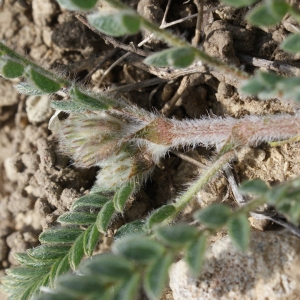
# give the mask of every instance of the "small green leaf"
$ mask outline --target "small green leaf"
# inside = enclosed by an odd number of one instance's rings
[[[86,299],[88,298],[84,298],[91,293],[96,293],[99,295],[103,294],[105,292],[105,288],[101,281],[100,277],[82,276],[69,275],[65,275],[61,277],[60,277],[58,281],[57,282],[57,290],[68,294],[71,295],[77,299]]]
[[[134,185],[129,183],[121,186],[116,192],[114,196],[113,201],[115,209],[119,212],[122,212],[124,208],[127,201],[132,194],[134,190]]]
[[[25,75],[31,82],[35,87],[37,89],[43,92],[48,93],[54,93],[58,91],[63,85],[59,83],[45,75],[42,74],[38,71],[37,71],[30,66],[25,69]]]
[[[158,238],[160,240],[165,244],[169,246],[176,247],[182,247],[184,246],[192,240],[196,238],[198,234],[198,230],[194,227],[189,226],[184,224],[175,224],[177,225],[170,226],[160,227],[155,230],[156,235]]]
[[[251,194],[262,195],[266,193],[269,189],[268,185],[263,181],[259,179],[253,179],[255,180],[251,180],[243,182],[240,186],[239,189],[243,194]]]
[[[94,97],[89,95],[82,92],[74,85],[70,90],[70,96],[74,102],[87,109],[96,110],[106,110],[111,108],[112,107],[110,103],[103,97],[94,98]]]
[[[57,0],[58,3],[64,8],[68,10],[78,11],[83,10],[89,10],[93,9],[96,4],[98,0],[61,0]]]
[[[86,108],[82,108],[81,106],[73,101],[68,101],[62,100],[58,101],[52,100],[50,104],[53,109],[63,111],[69,113],[78,113],[83,112],[87,110]]]
[[[275,25],[281,21],[282,17],[281,17],[274,13],[266,3],[265,3],[258,5],[247,14],[246,19],[251,23],[256,26],[270,26]]]
[[[68,272],[70,269],[69,257],[69,253],[64,257],[63,258],[59,264],[56,270],[55,277],[53,278],[58,278],[59,276],[64,274]]]
[[[66,259],[66,257],[67,256],[59,258],[54,264],[53,264],[49,273],[49,279],[50,287],[54,288],[55,281],[57,277],[57,270],[59,266],[64,259]]]
[[[66,224],[85,225],[94,223],[96,221],[97,215],[95,214],[84,212],[67,212],[60,216],[57,220],[58,222]]]
[[[269,8],[273,15],[280,19],[281,20],[289,10],[290,7],[288,3],[284,0],[266,0],[266,2]]]
[[[242,251],[246,251],[248,247],[249,243],[250,230],[249,223],[246,216],[244,215],[238,215],[238,216],[231,218],[228,224],[229,234],[234,242],[238,249]]]
[[[222,2],[230,6],[239,8],[242,7],[249,6],[253,4],[259,0],[222,0]]]
[[[140,284],[140,275],[138,274],[133,274],[129,279],[127,278],[120,286],[115,289],[113,296],[113,300],[129,300],[136,299],[136,296],[139,290]]]
[[[79,210],[85,208],[99,208],[103,207],[105,203],[107,203],[110,199],[110,197],[96,193],[92,194],[89,194],[81,197],[76,200],[75,201],[72,206],[72,209],[75,210]]]
[[[120,240],[118,239],[122,238],[127,235],[131,235],[135,234],[140,235],[144,235],[146,232],[146,224],[144,220],[137,220],[132,222],[131,222],[124,225],[120,227],[116,233],[115,232],[114,239],[116,240]]]
[[[84,247],[84,252],[87,256],[91,256],[99,240],[100,234],[100,233],[97,228],[96,224],[93,224],[89,226],[84,235],[83,245]]]
[[[24,66],[8,57],[2,56],[0,56],[0,75],[1,75],[5,78],[11,79],[12,78],[16,78],[22,76],[24,71]]]
[[[18,93],[26,95],[32,95],[37,96],[44,95],[45,93],[39,90],[37,90],[35,86],[30,83],[26,82],[22,82],[15,85],[14,86],[18,92]]]
[[[39,237],[40,242],[44,244],[59,243],[73,243],[76,239],[76,238],[84,231],[78,228],[72,228],[60,227],[62,228],[51,229],[44,231]]]
[[[72,246],[69,252],[69,261],[70,265],[73,270],[77,269],[78,266],[82,259],[84,255],[84,250],[83,246],[84,234],[81,234],[76,240]]]
[[[167,282],[168,278],[168,270],[173,260],[173,256],[171,253],[167,253],[167,254],[159,258],[154,261],[147,267],[144,278],[144,287],[147,295],[151,300],[155,300],[159,299],[162,294]]]
[[[114,204],[112,201],[108,201],[103,207],[98,214],[96,222],[96,224],[98,231],[104,234],[106,233],[107,229],[112,218],[115,212]]]
[[[295,54],[300,52],[300,33],[294,33],[296,34],[291,34],[280,44],[280,48],[285,51],[289,53],[295,53]]]
[[[51,261],[39,261],[32,258],[26,253],[18,253],[14,254],[15,258],[21,263],[21,265],[27,266],[38,267],[44,267],[51,266],[53,262]]]
[[[195,54],[194,50],[190,47],[174,47],[176,48],[171,48],[154,54],[147,57],[143,62],[149,65],[159,67],[167,67],[169,66],[179,68],[183,68],[187,67],[191,64],[192,64],[195,58]]]
[[[172,215],[176,212],[176,207],[175,209],[174,205],[164,205],[153,212],[148,219],[147,222],[148,227],[151,229],[156,225],[157,225],[161,223]]]
[[[101,13],[97,12],[93,14],[88,15],[87,18],[90,24],[100,31],[108,35],[118,37],[127,34],[134,34],[138,32],[140,27],[140,17],[132,11],[128,10],[122,10],[113,13],[109,12],[105,12]]]
[[[205,225],[212,228],[217,228],[222,226],[226,224],[228,221],[231,215],[231,211],[229,207],[223,204],[213,204],[209,206],[208,207],[196,212],[194,215],[194,218]]]
[[[206,247],[207,239],[205,235],[201,235],[200,238],[196,239],[189,244],[185,251],[185,259],[188,265],[189,269],[192,273],[195,276],[199,276],[201,271],[204,259]]]
[[[32,258],[38,260],[47,261],[51,260],[55,260],[63,256],[69,251],[70,247],[70,246],[53,245],[49,245],[45,244],[46,245],[41,245],[37,247],[30,249],[27,250],[28,255]]]
[[[32,279],[46,274],[49,270],[48,268],[43,268],[25,267],[18,267],[14,268],[11,268],[6,270],[7,275],[18,280],[22,280],[21,281],[26,279],[28,280],[32,280]]]
[[[156,259],[164,252],[164,248],[154,240],[145,237],[137,236],[128,236],[115,242],[112,246],[112,251],[118,255],[122,256],[128,259],[136,261],[141,263],[145,263]]]
[[[110,253],[103,254],[97,255],[91,257],[90,259],[85,261],[80,269],[83,274],[89,276],[100,276],[106,282],[113,282],[119,280],[124,280],[128,279],[132,275],[135,270],[134,264],[126,259],[121,257],[117,257],[117,256]]]

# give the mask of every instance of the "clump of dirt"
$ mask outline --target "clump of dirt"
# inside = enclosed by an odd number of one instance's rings
[[[97,169],[79,169],[73,166],[69,158],[58,152],[56,138],[47,128],[51,112],[48,101],[40,97],[28,98],[18,94],[13,86],[19,79],[12,83],[1,78],[0,85],[0,278],[5,269],[17,264],[14,254],[38,245],[38,236],[41,231],[56,224],[57,217],[69,209],[76,198],[88,192],[94,182]],[[20,53],[25,54],[42,65],[77,80],[84,79],[83,83],[97,90],[98,81],[108,67],[126,52],[120,49],[110,56],[113,47],[77,20],[74,14],[61,9],[54,0],[29,0],[27,6],[20,6],[17,1],[6,0],[0,11],[0,38]],[[200,43],[207,53],[220,58],[227,63],[238,66],[252,73],[256,68],[245,60],[245,55],[268,60],[275,60],[295,66],[299,65],[298,56],[285,54],[277,46],[293,27],[292,20],[286,19],[282,25],[267,29],[257,29],[243,21],[247,9],[235,9],[224,7],[204,15],[203,32]],[[220,72],[208,71],[188,75],[187,86],[167,115],[178,119],[197,118],[208,114],[220,116],[229,115],[238,119],[249,114],[261,114],[294,113],[295,109],[292,105],[274,99],[264,102],[240,95],[236,88],[238,83]],[[107,250],[115,229],[126,222],[147,216],[151,211],[175,198],[189,183],[206,169],[215,150],[198,147],[186,154],[201,163],[202,167],[196,166],[172,154],[162,160],[145,186],[128,206],[125,214],[116,219],[101,247]],[[292,144],[274,148],[264,145],[239,152],[232,167],[241,181],[250,178],[260,178],[272,184],[292,178],[300,173],[299,145]],[[142,108],[161,110],[179,91],[182,77],[153,87],[129,91],[117,97],[125,97]],[[195,210],[215,202],[224,201],[235,207],[235,199],[224,174],[220,173],[198,196],[195,202],[185,210],[181,218],[189,220]],[[120,62],[103,80],[101,88],[111,88],[152,78],[151,74],[129,63]],[[150,20],[158,23],[162,21],[167,4],[166,0],[128,0],[129,4]],[[172,1],[166,23],[197,13],[197,8],[193,2]],[[196,18],[192,18],[171,27],[173,32],[190,41],[195,35]],[[156,39],[152,39],[145,45],[144,50],[157,51],[167,46]],[[135,36],[126,38],[124,42],[137,44],[149,33],[143,32]],[[85,77],[99,62],[103,63],[91,77]],[[216,1],[207,1],[205,9],[217,6]]]

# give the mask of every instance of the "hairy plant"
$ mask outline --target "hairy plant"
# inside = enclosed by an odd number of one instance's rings
[[[82,86],[43,68],[13,51],[2,42],[0,46],[0,74],[6,78],[24,77],[26,81],[15,86],[19,92],[29,95],[64,93],[69,96],[68,100],[52,101],[51,106],[57,111],[51,122],[55,124],[61,152],[70,156],[77,166],[87,168],[97,165],[101,168],[91,193],[78,199],[73,203],[72,210],[59,217],[60,228],[49,229],[41,234],[39,238],[41,245],[16,256],[22,266],[7,270],[7,275],[3,280],[2,289],[10,295],[10,299],[29,299],[43,291],[37,299],[125,299],[134,299],[142,284],[149,299],[159,299],[167,280],[168,269],[177,254],[183,253],[187,263],[195,276],[199,274],[203,262],[207,237],[226,226],[236,246],[242,251],[246,250],[249,242],[249,227],[247,215],[261,205],[266,204],[272,205],[290,221],[298,225],[300,217],[299,194],[299,177],[271,189],[259,179],[242,184],[241,192],[254,194],[258,196],[235,211],[222,204],[215,204],[194,213],[194,220],[205,226],[201,230],[186,224],[174,224],[179,214],[194,198],[197,192],[233,159],[239,149],[245,146],[255,146],[262,142],[267,142],[296,139],[300,132],[300,113],[269,116],[248,116],[241,119],[212,117],[180,121],[149,112],[103,93],[94,93]],[[88,14],[87,18],[90,24],[103,33],[114,36],[137,33],[141,29],[146,29],[169,44],[170,48],[147,57],[145,63],[158,67],[184,68],[199,60],[211,67],[241,79],[241,92],[258,95],[261,99],[278,97],[292,101],[299,101],[299,78],[281,76],[269,73],[259,73],[253,77],[209,55],[143,18],[118,0],[109,0],[115,11],[96,11]],[[158,208],[145,220],[137,220],[120,228],[115,236],[116,240],[112,247],[112,253],[92,256],[101,234],[105,234],[114,215],[122,212],[130,196],[135,193],[152,172],[156,163],[172,149],[182,147],[194,147],[199,145],[207,147],[217,146],[220,150],[206,171],[170,204]],[[248,20],[258,26],[268,26],[276,24],[288,13],[299,20],[299,12],[283,0],[265,0],[249,12]],[[57,0],[62,7],[71,10],[89,11],[95,7],[97,1]],[[282,45],[283,50],[299,52],[299,34],[287,38]],[[256,2],[252,0],[229,1],[225,3],[239,7],[248,6]],[[57,116],[60,110],[70,115],[66,120],[60,122]],[[267,24],[263,21],[262,14],[266,14],[270,17]],[[92,257],[80,264],[84,256]],[[76,272],[65,275],[70,268]]]

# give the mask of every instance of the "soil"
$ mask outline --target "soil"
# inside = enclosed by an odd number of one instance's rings
[[[98,169],[80,169],[73,166],[69,158],[57,152],[57,138],[48,129],[48,122],[52,112],[49,108],[49,100],[42,97],[25,97],[17,93],[13,85],[20,81],[9,82],[1,78],[0,85],[0,279],[6,269],[18,264],[13,254],[38,245],[38,235],[48,227],[56,225],[57,217],[70,209],[72,202],[81,195],[88,193],[95,179]],[[0,39],[18,51],[47,68],[66,74],[71,79],[82,80],[100,60],[108,59],[85,84],[96,89],[101,74],[126,51],[119,50],[111,57],[106,57],[114,48],[76,19],[74,14],[60,8],[54,0],[5,0],[0,12]],[[240,56],[245,55],[295,66],[299,66],[299,55],[289,55],[279,50],[278,45],[293,27],[291,20],[287,19],[284,24],[276,27],[259,29],[248,24],[243,20],[248,9],[234,9],[226,7],[205,15],[201,45],[211,55],[251,72],[256,69],[251,65],[246,65]],[[263,114],[293,113],[295,109],[291,104],[283,103],[276,99],[261,101],[239,95],[235,83],[216,71],[208,71],[189,75],[188,85],[168,116],[176,118],[197,118],[209,114],[239,118],[249,114]],[[185,153],[202,163],[202,168],[196,167],[172,154],[163,159],[152,176],[128,208],[124,216],[117,219],[102,244],[101,249],[109,247],[114,230],[126,222],[147,216],[149,212],[174,198],[187,184],[204,170],[216,150],[199,147]],[[289,144],[274,148],[264,144],[254,148],[249,148],[239,154],[237,160],[232,163],[232,167],[240,181],[250,178],[261,178],[272,185],[294,177],[300,173],[300,150],[298,144]],[[146,109],[161,110],[178,90],[182,76],[156,86],[135,90],[119,95]],[[182,219],[188,219],[191,212],[214,202],[224,201],[232,206],[236,203],[225,175],[221,173],[197,196],[197,201],[185,210]],[[123,61],[110,72],[102,83],[99,89],[108,89],[153,78],[153,75],[127,62]],[[152,21],[160,23],[163,17],[167,0],[127,0],[130,5]],[[167,23],[196,13],[197,9],[193,1],[172,1]],[[189,41],[194,37],[196,18],[171,27],[173,32]],[[147,51],[156,51],[167,46],[153,38],[143,49]],[[143,33],[126,39],[125,43],[133,42],[136,46],[148,32]],[[204,9],[216,6],[219,2],[208,0]],[[173,299],[169,291],[164,299]]]

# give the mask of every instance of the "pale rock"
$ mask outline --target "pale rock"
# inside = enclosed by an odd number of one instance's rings
[[[51,0],[33,0],[32,3],[32,10],[34,23],[38,26],[42,27],[50,24],[57,13],[57,5],[55,1]]]
[[[45,95],[41,96],[31,96],[27,98],[26,103],[26,111],[28,116],[28,120],[33,123],[37,123],[46,121],[51,115],[51,109],[49,103],[49,96]]]
[[[256,232],[251,233],[250,250],[245,254],[238,252],[232,243],[229,237],[225,236],[213,244],[207,249],[207,253],[203,270],[199,278],[194,278],[189,274],[186,263],[182,260],[172,266],[170,270],[170,286],[175,300],[210,300],[214,299],[223,300],[265,300],[269,299],[292,300],[300,299],[300,289],[299,285],[300,275],[300,261],[299,257],[300,243],[300,239],[296,237],[276,232]]]

